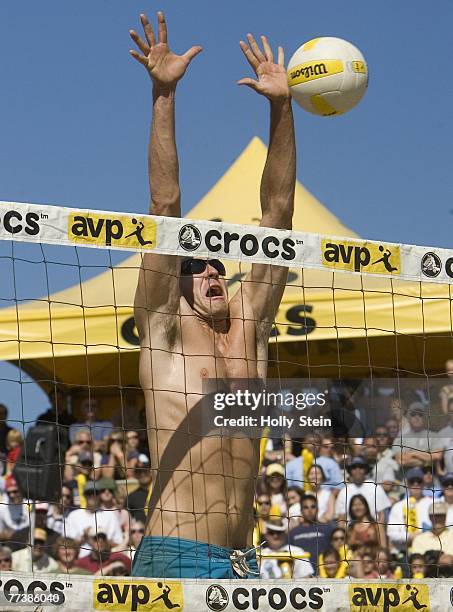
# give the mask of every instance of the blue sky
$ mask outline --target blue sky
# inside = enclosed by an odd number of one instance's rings
[[[453,54],[453,3],[449,0],[426,1],[408,0],[296,2],[278,1],[181,2],[163,0],[159,4],[133,0],[81,0],[77,2],[4,0],[0,5],[0,199],[122,211],[146,212],[148,204],[146,152],[150,114],[150,82],[144,70],[129,57],[129,28],[139,28],[139,14],[146,11],[153,20],[158,9],[166,11],[171,47],[178,53],[197,43],[205,49],[194,61],[177,92],[177,128],[184,212],[190,209],[220,177],[255,134],[267,142],[268,110],[266,101],[248,89],[236,86],[237,79],[251,74],[237,43],[248,31],[267,34],[273,45],[284,45],[287,61],[299,44],[316,36],[331,35],[348,39],[362,49],[370,69],[370,86],[360,106],[341,118],[316,118],[295,107],[299,181],[358,234],[374,239],[449,247],[451,241],[453,178],[450,150],[453,131],[451,61]],[[54,278],[54,290],[68,285],[64,272]],[[30,277],[28,287],[38,296],[42,285]]]

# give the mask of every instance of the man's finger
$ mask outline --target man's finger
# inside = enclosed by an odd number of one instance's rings
[[[151,47],[155,45],[155,36],[154,31],[146,15],[141,13],[140,18],[146,38],[148,42],[148,43]]]
[[[256,58],[257,58],[259,62],[263,62],[267,60],[266,59],[254,38],[252,34],[248,32],[247,37],[250,47],[252,50]]]
[[[134,30],[130,30],[129,33],[131,38],[142,52],[144,55],[148,55],[150,51],[149,47]]]
[[[239,44],[240,44],[241,49],[249,63],[256,73],[256,71],[260,63],[252,52],[248,45],[243,41],[241,40]]]
[[[278,49],[278,65],[284,67],[284,52],[283,47],[279,46]]]
[[[129,52],[132,57],[145,66],[149,65],[148,64],[148,61],[146,56],[141,55],[134,50],[130,50]]]
[[[163,12],[159,12],[157,13],[158,21],[158,42],[161,43],[167,43],[167,27],[165,19]]]
[[[256,91],[257,91],[258,86],[258,82],[250,78],[244,78],[237,81],[238,86],[239,85],[245,85],[251,88]]]
[[[202,47],[200,46],[193,46],[182,56],[188,60],[188,62],[192,61],[192,59],[202,51]]]
[[[274,61],[273,53],[271,48],[265,35],[261,36],[261,40],[263,45],[264,52],[267,60],[268,61],[273,63]]]

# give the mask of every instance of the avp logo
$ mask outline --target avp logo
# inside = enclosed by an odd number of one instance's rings
[[[187,251],[193,251],[197,249],[200,245],[202,240],[201,238],[201,234],[197,227],[191,224],[187,224],[180,229],[178,237],[180,246]]]
[[[430,608],[429,595],[429,586],[422,584],[385,584],[385,586],[366,584],[349,585],[350,603],[351,612],[359,612],[365,609],[370,612],[374,611],[378,612],[389,612],[390,610],[407,611],[422,610],[425,612],[429,612]]]
[[[291,610],[319,610],[324,606],[323,594],[328,591],[319,587],[313,587],[306,590],[302,587],[286,588],[265,588],[264,586],[260,588],[247,588],[243,587],[235,588],[232,594],[231,600],[236,610],[259,610],[262,605],[266,605],[273,610],[282,610],[287,606],[291,606]]]
[[[321,247],[322,249],[322,262],[324,266],[329,268],[379,274],[399,274],[401,270],[401,255],[399,246],[366,242],[359,243],[350,241],[334,242],[323,238]]]
[[[2,215],[2,223],[5,230],[12,235],[16,235],[23,232],[31,236],[36,236],[40,231],[39,220],[43,218],[47,218],[47,215],[44,215],[33,212],[29,212],[24,215],[15,210],[9,210]]]
[[[13,578],[4,582],[4,585],[0,579],[0,587],[3,587],[3,593],[6,599],[11,602],[14,598],[14,595],[24,593],[30,595],[42,593],[50,593],[56,596],[57,602],[48,602],[54,605],[62,605],[66,599],[64,592],[65,586],[61,581],[54,581],[47,583],[41,580],[35,580],[30,582],[26,588],[21,581]],[[67,584],[66,584],[66,586],[72,586]]]
[[[146,217],[131,217],[120,215],[99,215],[91,213],[84,214],[80,213],[71,213],[68,218],[68,236],[71,241],[76,243],[139,249],[145,248],[152,249],[156,247],[156,225],[155,221]]]
[[[228,605],[229,601],[229,597],[227,592],[223,586],[217,584],[215,585],[210,585],[206,592],[206,603],[209,609],[215,612],[222,612]]]
[[[104,581],[96,580],[93,584],[94,610],[111,610],[117,612],[138,612],[151,610],[155,612],[164,612],[171,609],[182,610],[184,606],[183,588],[181,583],[175,582],[169,583],[149,581]]]

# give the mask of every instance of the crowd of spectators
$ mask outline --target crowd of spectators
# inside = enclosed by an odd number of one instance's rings
[[[268,578],[302,577],[315,576],[335,578],[390,578],[453,577],[453,361],[449,360],[446,370],[450,380],[440,390],[437,403],[417,392],[405,400],[387,397],[387,418],[359,437],[339,436],[325,429],[313,430],[302,439],[280,440],[269,435],[255,504],[256,520],[254,543],[260,551],[262,576]]]
[[[82,402],[79,419],[65,422],[69,446],[64,455],[63,484],[56,493],[54,502],[26,500],[14,474],[14,464],[19,460],[24,442],[22,434],[6,424],[8,414],[6,406],[0,405],[0,462],[2,469],[0,480],[0,571],[27,571],[51,573],[71,573],[101,575],[129,575],[133,558],[145,531],[146,509],[152,486],[152,482],[146,432],[116,428],[108,421],[96,420],[96,402],[91,399]],[[38,423],[54,423],[56,411],[52,408],[38,418]]]
[[[447,362],[447,372],[452,382],[444,385],[439,394],[440,418],[432,428],[432,401],[420,394],[407,400],[388,397],[388,417],[360,436],[340,436],[326,429],[313,429],[301,439],[267,433],[267,444],[263,454],[254,503],[255,525],[253,537],[262,578],[397,578],[453,577],[453,362]],[[0,570],[111,575],[128,575],[136,551],[144,534],[152,483],[146,430],[117,428],[110,421],[96,419],[97,404],[91,398],[82,403],[78,422],[67,422],[69,445],[64,456],[63,483],[54,502],[35,502],[25,499],[14,475],[14,466],[19,459],[24,442],[21,432],[7,426],[7,408],[0,404],[0,449],[3,474],[0,479]],[[355,416],[367,417],[355,406]],[[39,420],[46,422],[51,410]]]

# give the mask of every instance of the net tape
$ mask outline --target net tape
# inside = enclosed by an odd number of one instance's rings
[[[113,249],[204,258],[215,257],[242,262],[260,263],[291,267],[343,272],[405,280],[453,284],[453,251],[446,249],[367,240],[325,236],[317,234],[261,227],[147,215],[139,215],[25,203],[2,201],[0,205],[0,239],[28,242]]]

